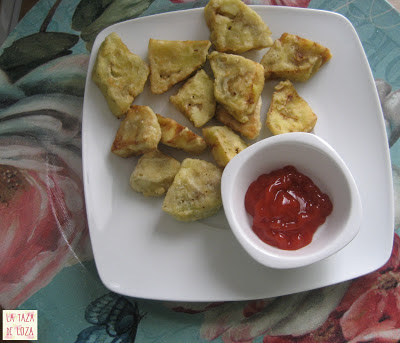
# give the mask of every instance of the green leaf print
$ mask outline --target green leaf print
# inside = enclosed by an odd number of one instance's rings
[[[38,66],[43,64],[53,59],[63,56],[71,54],[70,48],[74,46],[79,41],[79,36],[73,34],[57,32],[39,32],[19,39],[12,43],[10,47],[5,48],[3,53],[0,57],[0,69],[7,73],[11,80],[14,82],[24,75]]]
[[[147,9],[154,0],[115,0],[110,4],[109,4],[97,19],[87,26],[81,31],[81,38],[87,42],[88,49],[90,49],[98,33],[107,27],[115,23],[130,19],[136,18],[143,12]]]
[[[82,31],[100,16],[104,11],[114,0],[97,0],[99,1],[91,0],[81,0],[76,9],[73,15],[72,19],[72,23],[71,28],[77,31]]]

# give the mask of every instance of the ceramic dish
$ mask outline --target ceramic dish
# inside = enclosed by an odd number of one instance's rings
[[[314,133],[328,142],[341,156],[351,171],[359,188],[364,214],[359,234],[353,241],[338,253],[318,263],[297,269],[277,270],[267,268],[254,261],[240,246],[230,229],[222,210],[216,215],[205,220],[192,223],[177,222],[161,210],[162,199],[146,198],[130,189],[128,179],[136,163],[136,158],[123,159],[113,155],[109,150],[120,122],[110,112],[103,96],[90,77],[99,45],[110,32],[117,32],[132,51],[146,59],[149,38],[177,40],[193,40],[208,39],[209,35],[203,16],[203,9],[175,12],[141,18],[111,26],[99,34],[93,46],[89,64],[84,101],[82,136],[85,197],[90,234],[96,265],[102,281],[112,291],[135,297],[183,301],[214,301],[251,299],[277,296],[324,286],[361,276],[382,266],[390,256],[393,237],[393,203],[391,169],[386,135],[383,118],[372,74],[357,34],[349,21],[342,16],[331,12],[283,7],[253,6],[269,26],[275,40],[284,32],[294,33],[316,41],[330,48],[333,58],[308,82],[295,85],[298,91],[319,117]],[[192,128],[191,124],[167,100],[178,90],[178,85],[165,94],[156,96],[151,93],[148,84],[143,93],[135,100],[136,104],[150,105],[156,113],[170,117]],[[264,121],[275,82],[267,82],[262,95],[263,104],[262,111]],[[259,62],[265,51],[263,50],[245,55]],[[259,139],[269,137],[268,131],[264,128]]]
[[[268,267],[283,269],[302,267],[322,260],[338,252],[351,242],[359,231],[362,215],[362,208],[358,188],[351,173],[342,159],[330,145],[319,137],[309,133],[297,132],[283,134],[267,138],[252,145],[233,158],[223,171],[221,188],[224,210],[226,216],[232,230],[242,247],[258,262]],[[297,170],[310,178],[322,192],[328,194],[333,204],[333,210],[326,220],[316,231],[310,244],[300,249],[294,250],[284,250],[265,243],[252,231],[253,220],[245,208],[245,195],[250,184],[262,175],[289,165],[294,166]]]

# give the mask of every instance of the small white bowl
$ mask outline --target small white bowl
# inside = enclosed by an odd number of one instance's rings
[[[346,246],[357,234],[360,227],[362,215],[362,209],[360,197],[356,184],[347,166],[335,150],[324,140],[310,133],[288,133],[267,138],[248,147],[232,159],[224,169],[221,186],[223,205],[226,217],[234,234],[244,249],[258,262],[269,267],[282,269],[299,267],[308,265],[324,259],[334,254]],[[263,242],[252,230],[252,217],[246,212],[244,202],[246,192],[250,184],[261,175],[283,167],[291,164],[300,172],[311,178],[321,191],[328,194],[333,204],[333,211],[327,218],[324,224],[318,228],[310,244],[300,249],[292,251],[279,249]]]

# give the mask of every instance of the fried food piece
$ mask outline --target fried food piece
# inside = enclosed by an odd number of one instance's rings
[[[271,132],[275,135],[290,132],[310,132],[314,127],[317,121],[317,117],[305,100],[299,96],[292,83],[288,80],[280,82],[275,88],[275,91],[272,96],[271,104],[267,115],[267,119],[266,123]]]
[[[239,136],[226,126],[215,126],[203,128],[202,132],[205,139],[207,143],[211,148],[211,152],[215,160],[220,167],[225,167],[232,158],[247,147],[247,145]]]
[[[128,111],[125,118],[121,122],[114,141],[111,148],[112,152],[122,157],[128,157],[134,155],[139,155],[156,149],[161,138],[161,130],[156,116],[150,107],[144,106],[132,105]]]
[[[177,83],[189,77],[205,63],[208,52],[211,42],[207,40],[189,41],[177,41],[150,39],[149,41],[148,52],[150,64],[150,77],[151,91],[155,94],[161,94],[165,92]]]
[[[187,158],[181,163],[181,167],[176,175],[172,184],[168,190],[161,209],[178,220],[183,221],[194,221],[208,217],[216,213],[220,208],[222,204],[221,193],[221,183],[222,171],[218,167],[211,163],[203,160]]]
[[[249,59],[236,55],[214,52],[209,55],[211,66],[215,77],[214,86],[214,92],[217,102],[221,103],[235,119],[242,123],[248,122],[248,115],[254,112],[256,106],[264,86],[264,70],[262,65]]]
[[[145,153],[140,158],[135,168],[130,177],[130,185],[132,189],[143,194],[145,196],[157,197],[165,194],[172,183],[176,174],[180,167],[180,162],[173,158],[157,150]]]
[[[205,6],[204,13],[206,22],[211,32],[211,41],[217,51],[222,52],[240,53],[255,49],[260,49],[270,47],[273,43],[270,30],[260,16],[252,9],[240,0],[212,0]]]
[[[217,105],[216,114],[216,119],[218,120],[226,126],[233,130],[238,132],[244,137],[251,139],[255,139],[259,135],[261,128],[261,123],[260,114],[262,102],[261,97],[260,97],[254,112],[248,115],[249,120],[245,123],[241,123],[232,116],[229,113],[222,105]]]
[[[170,102],[192,122],[195,127],[201,127],[206,123],[214,116],[216,107],[216,100],[214,94],[214,82],[203,69],[197,72],[196,75],[191,78],[179,89],[178,93],[170,97]]]
[[[306,81],[319,70],[321,66],[331,59],[332,55],[329,49],[315,42],[292,34],[284,33],[280,38],[275,41],[273,45],[263,57],[260,63],[264,66],[266,79],[272,79],[283,78],[295,81]]]
[[[149,74],[149,67],[139,56],[132,53],[122,41],[117,33],[112,33],[105,38],[99,49],[92,73],[92,78],[103,94],[113,114],[118,118],[124,115],[127,111],[136,97],[142,92]]]
[[[203,152],[206,149],[207,145],[204,139],[190,130],[190,129],[180,124],[171,118],[167,118],[157,114],[157,119],[161,129],[161,143],[190,153],[199,154]]]

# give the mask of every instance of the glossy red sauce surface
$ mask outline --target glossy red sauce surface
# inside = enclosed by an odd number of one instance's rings
[[[311,241],[315,232],[319,226],[325,222],[327,216],[332,212],[333,206],[330,198],[317,187],[310,178],[299,172],[292,166],[285,167],[262,175],[250,185],[246,193],[245,200],[245,206],[246,210],[253,218],[253,230],[262,241],[270,245],[286,250],[296,250],[308,245]]]

